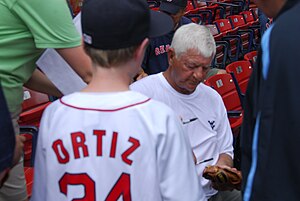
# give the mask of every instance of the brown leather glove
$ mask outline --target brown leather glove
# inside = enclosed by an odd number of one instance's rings
[[[212,181],[212,185],[216,190],[223,191],[236,189],[239,190],[241,189],[242,177],[241,172],[237,170],[234,168],[225,167],[213,166],[208,166],[204,169],[203,173],[203,177],[207,179]]]

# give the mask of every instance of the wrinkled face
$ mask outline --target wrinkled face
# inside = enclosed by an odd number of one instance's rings
[[[180,55],[180,57],[176,57],[175,54],[172,54],[173,49],[172,49],[169,56],[170,57],[169,61],[170,65],[167,72],[167,79],[176,91],[180,93],[186,94],[190,94],[194,92],[196,88],[205,78],[207,73],[210,69],[212,58],[205,58],[194,49],[190,49],[185,53]]]

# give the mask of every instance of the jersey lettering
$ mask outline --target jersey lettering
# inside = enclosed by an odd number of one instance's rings
[[[64,164],[68,163],[70,160],[70,156],[69,152],[73,150],[74,159],[84,158],[90,156],[89,146],[91,145],[86,144],[86,137],[84,133],[80,132],[71,133],[72,150],[67,150],[64,145],[62,140],[59,139],[53,142],[52,147],[59,163]],[[116,157],[117,150],[118,146],[118,132],[112,132],[112,138],[110,142],[110,146],[105,150],[110,150],[109,155],[110,158],[120,158],[125,163],[132,166],[133,161],[128,158],[139,146],[140,148],[140,141],[132,137],[129,137],[128,142],[131,143],[131,146],[125,150],[124,152],[120,153],[119,157]],[[106,136],[106,130],[93,130],[93,134],[96,138],[95,142],[96,150],[95,156],[103,157],[103,143],[107,142],[103,136]]]
[[[96,201],[96,184],[94,180],[86,173],[75,174],[65,173],[61,178],[59,181],[59,186],[61,194],[62,192],[66,197],[68,194],[68,185],[83,185],[84,187],[83,197],[81,198],[75,198],[71,200],[74,201]],[[131,192],[130,185],[131,187],[130,175],[125,173],[122,173],[108,194],[105,200],[106,201],[114,201],[118,200],[121,196],[123,197],[123,201],[131,201]],[[100,192],[101,194],[104,192]]]
[[[75,174],[65,173],[59,182],[60,192],[67,196],[68,192],[67,189],[68,185],[83,185],[85,190],[84,195],[82,198],[78,199],[72,199],[72,201],[89,201],[96,200],[95,187],[95,182],[90,178],[88,174],[84,173],[80,174]]]
[[[170,45],[168,43],[166,46],[166,52],[168,52]]]
[[[84,133],[80,132],[74,132],[76,133],[71,133],[72,144],[74,153],[75,160],[76,159],[80,158],[79,148],[81,148],[83,153],[84,158],[89,156],[87,145],[84,144],[86,140],[85,137]]]
[[[97,156],[102,156],[102,151],[103,153],[102,148],[103,150],[102,145],[103,140],[102,142],[103,137],[106,133],[106,131],[104,130],[94,130],[93,132],[93,136],[94,134],[97,138]]]
[[[170,45],[168,44],[166,45],[160,45],[160,46],[155,48],[154,51],[156,56],[163,54],[167,52],[168,52]]]
[[[160,49],[160,54],[162,54],[166,52],[165,49],[164,45],[162,45],[158,48]]]
[[[62,140],[59,139],[59,140],[54,141],[53,145],[52,143],[52,149],[53,149],[55,153],[59,163],[64,164],[69,162],[69,154],[65,148],[63,144]]]
[[[117,132],[113,132],[113,135],[111,145],[110,156],[111,158],[115,158],[115,156],[117,144],[118,133]]]
[[[128,164],[130,165],[132,164],[132,160],[128,159],[128,156],[137,149],[140,145],[139,141],[137,139],[130,137],[128,141],[132,143],[133,145],[128,149],[121,155],[123,161]]]
[[[114,201],[118,200],[121,195],[123,196],[123,201],[131,201],[130,181],[130,175],[125,173],[122,173],[118,180],[113,187],[105,200],[106,201]]]

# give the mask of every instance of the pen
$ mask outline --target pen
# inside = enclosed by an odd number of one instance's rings
[[[184,124],[186,124],[192,122],[198,119],[199,118],[193,118],[186,121],[181,122]]]
[[[197,162],[196,165],[206,162],[213,160],[213,158],[208,158],[210,159],[207,159]]]

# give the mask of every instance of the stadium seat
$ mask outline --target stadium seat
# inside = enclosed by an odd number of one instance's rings
[[[33,180],[33,176],[34,168],[33,169],[35,153],[37,142],[38,128],[33,126],[20,126],[20,135],[24,136],[25,137],[24,148],[24,172],[25,176],[28,199],[31,197],[32,193]]]
[[[36,147],[37,141],[38,132],[38,128],[34,126],[20,126],[20,135],[24,136],[25,137],[24,148],[24,166],[28,167],[32,167],[34,164],[34,159]]]
[[[250,29],[249,25],[245,23],[244,16],[242,15],[230,15],[232,16],[228,16],[228,18],[233,28],[238,28],[238,32],[236,33],[240,34],[242,41],[243,53],[245,53],[249,52],[254,48],[254,44],[256,44],[254,40],[254,30],[252,29]]]
[[[201,25],[210,24],[212,23],[213,15],[211,11],[210,10],[206,10],[199,8],[195,8],[197,9],[190,10],[187,12],[186,12],[184,16],[189,18],[190,19],[194,22],[198,24],[203,24]]]
[[[251,64],[253,68],[255,64],[256,64],[257,58],[257,53],[259,52],[256,51],[252,51],[244,55],[244,60],[249,61]]]
[[[208,78],[204,83],[209,86],[216,90],[221,96],[228,113],[228,116],[231,128],[234,136],[236,137],[239,135],[240,129],[243,120],[242,111],[243,113],[242,107],[237,89],[230,74],[217,74]]]
[[[22,111],[20,115],[19,124],[22,125],[33,125],[38,127],[40,122],[41,117],[44,110],[51,102],[48,95],[44,94],[28,89],[24,87],[24,100],[22,106]]]
[[[230,23],[229,19],[218,19],[220,20],[215,20],[214,23],[218,30],[222,35],[222,40],[224,40],[228,42],[229,43],[228,58],[232,63],[232,61],[236,61],[239,59],[241,51],[242,51],[242,43],[241,36],[238,35],[238,28],[232,28],[232,26]]]
[[[24,167],[24,173],[25,175],[26,185],[28,198],[29,200],[32,194],[32,190],[34,177],[34,168],[32,167]]]
[[[226,66],[226,71],[229,73],[233,73],[237,81],[239,87],[242,94],[245,94],[247,88],[248,82],[252,72],[252,66],[250,62],[248,61],[235,61],[237,62],[232,62],[232,63]]]
[[[210,25],[206,25],[206,26],[210,31],[213,36],[216,43],[216,54],[214,59],[213,60],[212,67],[220,68],[221,69],[225,69],[226,64],[227,60],[229,47],[229,43],[221,38],[223,38],[223,35],[220,33],[219,32],[216,26],[217,25],[211,24]]]

